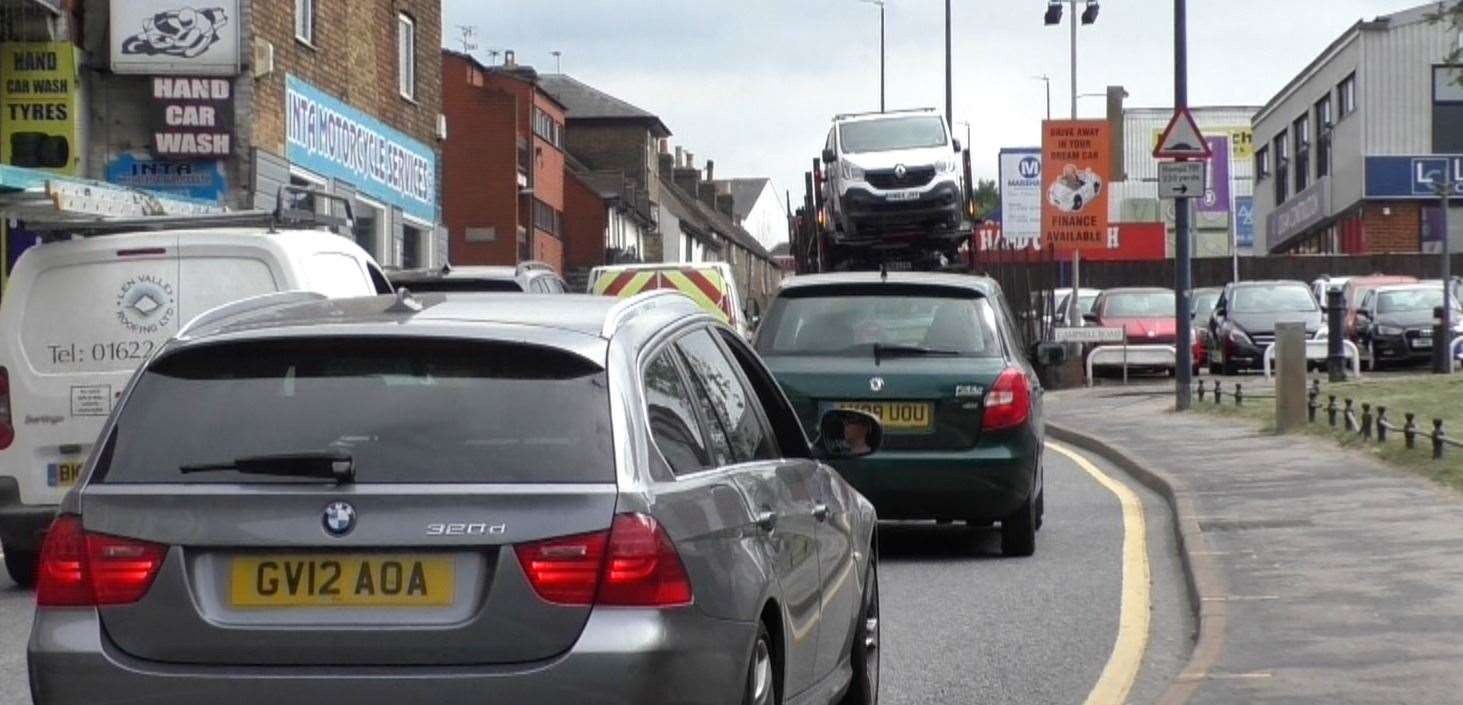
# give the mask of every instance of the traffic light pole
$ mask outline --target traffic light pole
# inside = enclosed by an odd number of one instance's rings
[[[1176,393],[1175,406],[1178,411],[1189,410],[1192,400],[1192,335],[1190,298],[1191,282],[1190,219],[1190,201],[1186,197],[1175,200],[1175,285],[1176,354],[1175,367]],[[1174,0],[1175,82],[1175,113],[1186,111],[1188,106],[1187,82],[1186,0]]]

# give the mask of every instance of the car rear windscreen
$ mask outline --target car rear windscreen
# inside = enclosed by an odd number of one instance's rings
[[[931,288],[882,286],[870,288],[830,287],[815,294],[797,292],[780,296],[774,303],[756,338],[758,352],[765,355],[871,356],[875,345],[919,348],[971,357],[998,357],[1002,355],[992,308],[983,297]]]
[[[144,372],[120,414],[99,466],[98,481],[108,483],[278,483],[298,480],[230,471],[181,473],[184,466],[226,464],[241,458],[287,454],[343,454],[352,457],[358,483],[605,483],[614,481],[609,402],[604,369],[579,356],[544,346],[395,337],[381,338],[273,341],[196,347],[162,359]]]
[[[522,293],[524,288],[514,279],[476,279],[454,278],[452,279],[428,279],[417,281],[407,281],[393,280],[396,286],[404,287],[415,293],[450,292]]]

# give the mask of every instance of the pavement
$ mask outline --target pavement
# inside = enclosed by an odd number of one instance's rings
[[[1192,589],[1202,610],[1197,647],[1185,671],[1158,700],[1163,703],[1226,704],[1455,704],[1463,701],[1463,510],[1463,495],[1322,440],[1264,433],[1242,421],[1172,411],[1171,384],[1144,388],[1101,387],[1048,393],[1046,408],[1048,423],[1089,439],[1079,447],[1102,448],[1171,497],[1179,512],[1176,520]]]

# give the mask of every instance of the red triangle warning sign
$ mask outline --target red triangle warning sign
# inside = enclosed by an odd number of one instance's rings
[[[1187,108],[1177,111],[1164,131],[1154,152],[1156,158],[1180,158],[1209,159],[1212,154],[1207,142],[1203,137],[1192,115]]]

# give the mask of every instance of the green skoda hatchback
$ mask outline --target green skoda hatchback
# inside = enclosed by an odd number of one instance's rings
[[[797,276],[789,280],[775,298],[756,336],[756,347],[792,402],[806,428],[816,428],[820,414],[837,407],[862,409],[883,420],[883,448],[868,457],[834,463],[837,470],[875,505],[881,519],[963,520],[974,526],[1001,525],[1002,553],[1013,556],[1032,555],[1044,508],[1042,388],[1022,346],[999,285],[989,278],[949,274],[868,272]]]

